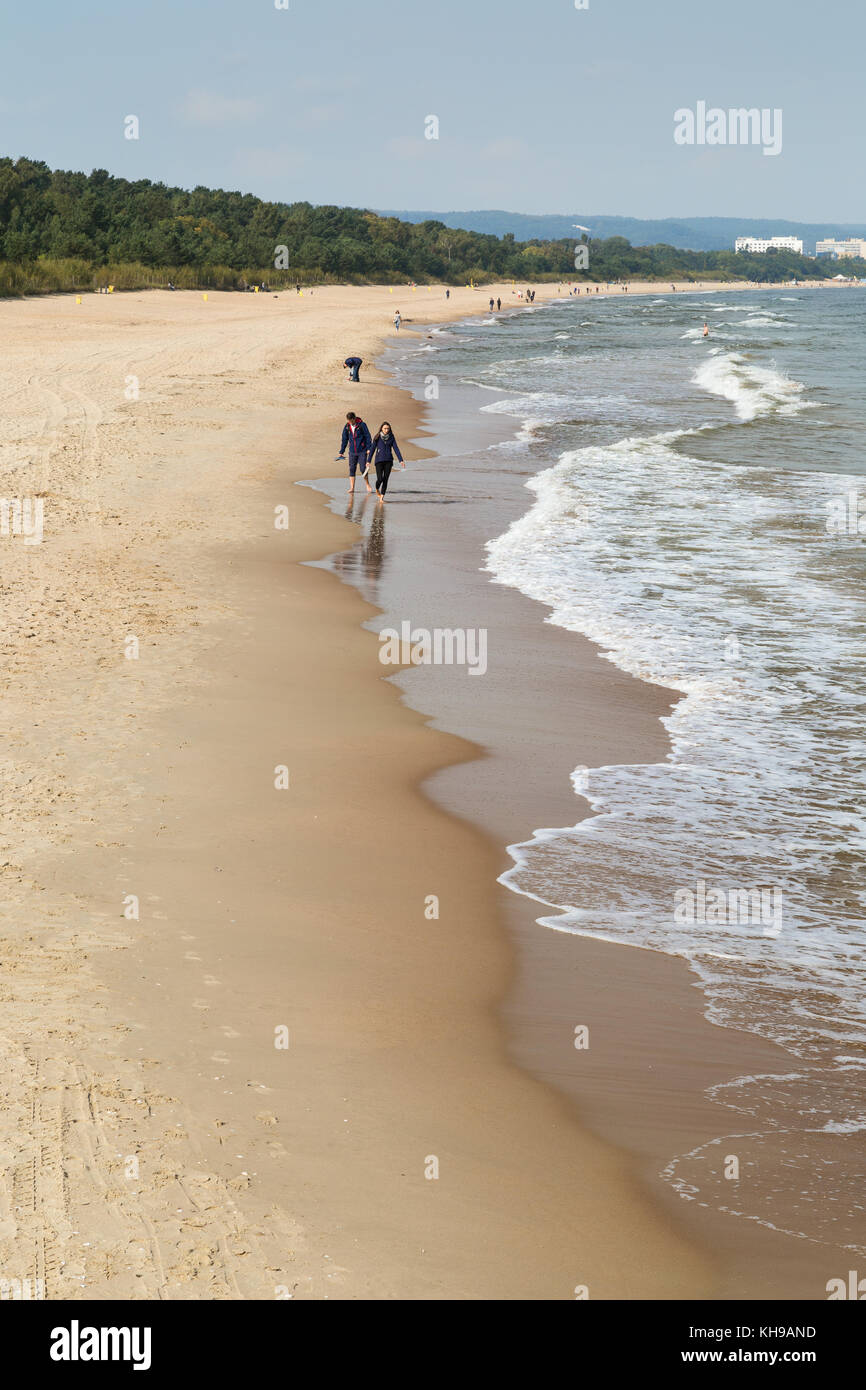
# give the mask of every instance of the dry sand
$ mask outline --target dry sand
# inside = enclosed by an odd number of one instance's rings
[[[360,387],[347,384],[340,363],[349,352],[372,358],[397,308],[420,323],[476,311],[505,287],[452,291],[329,288],[298,296],[172,293],[50,298],[0,304],[5,342],[0,497],[43,497],[44,542],[0,536],[3,611],[2,950],[0,1041],[7,1062],[0,1092],[0,1267],[5,1278],[42,1279],[46,1298],[571,1298],[581,1285],[594,1297],[707,1297],[718,1287],[716,1265],[640,1187],[629,1158],[580,1129],[570,1104],[509,1060],[498,1012],[511,962],[495,903],[502,848],[432,805],[416,788],[436,768],[473,757],[473,746],[430,729],[382,679],[375,639],[360,626],[370,608],[332,575],[298,565],[345,545],[355,532],[291,480],[330,473],[345,409],[393,419],[401,438],[419,431],[414,405],[365,366]],[[440,896],[439,920],[424,919],[429,894]],[[289,530],[275,527],[275,508],[289,507]],[[289,769],[289,790],[274,787],[279,766]]]

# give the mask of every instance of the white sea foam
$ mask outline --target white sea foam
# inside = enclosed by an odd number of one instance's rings
[[[502,881],[562,911],[543,918],[546,925],[685,955],[708,986],[711,1016],[799,1046],[805,1037],[866,1040],[866,1013],[853,969],[862,951],[859,917],[866,900],[847,859],[866,843],[866,740],[857,714],[866,686],[856,675],[864,604],[828,571],[827,503],[851,485],[847,477],[706,463],[683,452],[685,431],[571,451],[527,484],[536,497],[531,509],[488,547],[491,574],[552,608],[550,622],[589,635],[621,669],[684,695],[666,720],[674,751],[666,764],[594,768],[574,786],[597,814],[573,828],[540,830],[524,845],[511,847],[516,866]],[[784,900],[784,926],[778,937],[766,936],[760,925],[676,924],[673,893],[700,880],[749,889],[774,886]],[[790,383],[776,373],[772,388],[759,381],[760,408],[785,411]],[[833,909],[815,897],[812,886],[832,874],[836,883]],[[854,683],[840,692],[839,669]],[[842,825],[848,849],[838,861]]]
[[[795,414],[812,404],[802,398],[804,383],[793,380],[774,368],[762,367],[736,351],[712,355],[696,371],[692,380],[705,390],[732,402],[740,419],[746,421],[774,412],[781,414]]]
[[[790,321],[775,315],[769,314],[750,314],[746,318],[742,325],[750,328],[765,327],[790,329],[796,327]]]
[[[574,415],[577,405],[573,397],[540,391],[526,393],[494,402],[481,408],[483,413],[511,415],[523,419],[530,418],[551,423],[569,418]]]

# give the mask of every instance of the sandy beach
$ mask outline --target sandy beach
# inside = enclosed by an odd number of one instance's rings
[[[344,477],[334,458],[346,409],[393,421],[400,441],[424,436],[423,409],[372,365],[400,309],[404,332],[515,302],[512,285],[452,290],[326,287],[301,295],[162,293],[73,296],[0,302],[5,338],[0,496],[43,500],[44,537],[2,536],[4,695],[0,1035],[7,1060],[0,1097],[0,1261],[5,1277],[42,1280],[47,1299],[597,1299],[819,1296],[824,1281],[795,1240],[681,1208],[653,1177],[673,1126],[683,1147],[714,1132],[705,1085],[785,1059],[781,1049],[704,1021],[700,994],[682,961],[547,932],[498,883],[506,844],[558,812],[549,790],[563,771],[563,705],[536,727],[525,670],[490,683],[489,710],[473,741],[430,727],[421,686],[410,702],[382,675],[368,601],[319,561],[354,544],[358,529],[297,480]],[[665,693],[621,674],[585,642],[558,630],[546,635],[581,716],[583,762],[663,756]],[[589,1010],[618,1046],[591,1052],[579,1075],[562,1041]],[[360,384],[348,384],[342,362],[351,353],[365,358]],[[515,720],[528,730],[519,758],[506,759]],[[443,527],[438,555],[462,561]]]

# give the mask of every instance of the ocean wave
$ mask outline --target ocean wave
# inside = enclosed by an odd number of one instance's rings
[[[743,326],[754,327],[769,327],[792,328],[796,327],[790,321],[779,316],[771,314],[749,314],[745,320]]]
[[[840,583],[841,552],[827,580],[820,578],[827,544],[826,504],[851,485],[844,475],[789,473],[702,461],[684,452],[687,430],[572,451],[526,485],[536,495],[531,509],[488,547],[487,569],[498,582],[510,585],[551,608],[549,622],[587,635],[623,670],[683,696],[665,719],[674,749],[667,764],[579,769],[574,792],[588,800],[595,815],[571,827],[541,830],[511,851],[515,864],[502,881],[550,907],[546,926],[649,947],[688,958],[703,980],[713,1021],[757,1031],[796,1050],[866,1040],[866,1014],[857,978],[866,837],[866,741],[858,715],[866,700],[866,680],[856,674],[865,604]],[[676,923],[673,893],[698,881],[779,892],[785,915],[779,936],[767,935],[760,924]],[[817,886],[832,883],[832,901]]]
[[[800,399],[806,386],[772,367],[763,367],[736,352],[731,351],[712,355],[697,369],[692,378],[693,382],[708,392],[731,401],[741,421],[749,421],[771,413],[793,415],[809,407],[811,403]]]
[[[528,392],[491,403],[480,408],[482,413],[511,415],[523,419],[531,417],[538,423],[554,423],[572,418],[579,406],[574,397],[541,391]]]

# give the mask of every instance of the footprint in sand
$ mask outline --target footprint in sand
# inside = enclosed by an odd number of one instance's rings
[[[203,979],[203,981],[206,985],[213,986],[219,985],[221,982],[216,978],[211,975],[206,975]]]
[[[226,1038],[232,1039],[240,1037],[242,1035],[236,1030],[228,1025],[221,1025],[221,1030]]]
[[[200,1010],[207,1011],[212,1007],[208,1002],[200,1000],[195,1000],[191,1003],[193,1007]]]
[[[255,1118],[266,1127],[274,1127],[277,1123],[277,1117],[270,1112],[266,1111],[262,1111],[257,1114]]]
[[[272,1089],[263,1083],[257,1082],[253,1080],[249,1080],[246,1086],[257,1090],[259,1093],[270,1093]]]
[[[189,951],[184,954],[184,959],[188,961],[195,962],[201,962],[201,957],[191,951]]]

